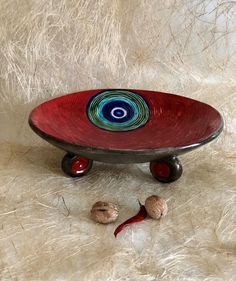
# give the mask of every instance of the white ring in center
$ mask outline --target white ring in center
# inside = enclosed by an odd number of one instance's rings
[[[112,117],[117,118],[115,119],[120,119],[126,117],[127,116],[127,112],[124,108],[118,107],[116,107],[112,109],[111,112]],[[123,114],[119,116],[118,117],[115,113],[115,111],[118,111],[116,110],[122,111]]]

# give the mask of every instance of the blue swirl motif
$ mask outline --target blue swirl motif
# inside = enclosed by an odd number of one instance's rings
[[[98,127],[110,131],[128,131],[136,129],[145,125],[149,119],[150,113],[149,108],[146,102],[143,97],[136,93],[130,91],[124,90],[108,90],[92,97],[88,103],[87,112],[88,117],[91,122]]]

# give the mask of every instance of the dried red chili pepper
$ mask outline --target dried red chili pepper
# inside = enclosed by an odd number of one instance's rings
[[[118,233],[122,231],[125,228],[131,224],[133,224],[144,220],[147,216],[147,212],[145,206],[143,205],[139,202],[140,208],[139,212],[134,216],[130,218],[118,226],[114,232],[114,236],[116,237]]]

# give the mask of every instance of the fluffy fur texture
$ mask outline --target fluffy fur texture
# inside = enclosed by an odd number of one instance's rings
[[[15,280],[94,280],[99,281],[128,280],[133,281],[178,280],[233,281],[236,277],[236,87],[235,73],[236,57],[235,53],[236,41],[236,1],[202,0],[171,0],[167,1],[121,0],[0,0],[0,197],[0,277],[2,281]],[[218,140],[180,158],[185,169],[181,180],[168,185],[159,184],[150,176],[147,165],[112,165],[96,163],[90,174],[81,179],[65,178],[60,169],[60,163],[63,153],[40,139],[28,127],[27,120],[29,112],[35,105],[54,96],[85,89],[109,87],[140,88],[174,92],[206,102],[217,108],[223,115],[225,123],[224,131]],[[149,220],[127,229],[115,239],[112,234],[115,226],[139,209],[137,199],[143,201],[153,193],[168,198],[169,213],[160,221]],[[98,200],[116,202],[122,207],[118,223],[106,226],[95,224],[89,217],[90,206]]]

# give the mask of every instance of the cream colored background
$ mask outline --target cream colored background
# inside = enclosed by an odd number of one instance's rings
[[[0,0],[0,218],[0,280],[72,280],[122,280],[143,281],[166,280],[236,280],[236,79],[236,1],[195,0],[170,0],[166,1],[142,0],[57,0]],[[173,92],[209,103],[222,113],[225,123],[224,131],[218,140],[181,158],[185,170],[181,180],[166,186],[154,181],[148,172],[148,165],[130,165],[118,166],[95,163],[92,172],[86,177],[75,180],[64,176],[59,168],[63,153],[40,139],[29,128],[27,122],[29,111],[41,102],[55,96],[79,90],[106,87],[139,88]],[[115,226],[138,211],[137,199],[143,200],[152,193],[168,198],[169,214],[161,221],[148,220],[126,230],[115,240],[112,234]],[[120,204],[121,210],[117,224],[106,226],[96,225],[89,218],[89,207],[97,200],[109,200]]]

